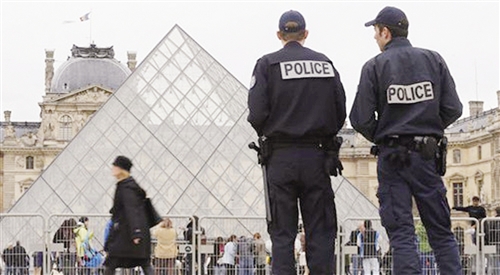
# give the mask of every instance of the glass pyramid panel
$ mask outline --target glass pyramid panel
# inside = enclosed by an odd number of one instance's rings
[[[135,162],[131,173],[148,193],[161,214],[252,216],[261,216],[265,215],[261,169],[256,163],[255,155],[246,145],[257,137],[246,120],[247,114],[247,89],[208,53],[179,27],[175,26],[152,51],[114,94],[109,99],[12,208],[8,213],[39,213],[45,215],[56,213],[109,213],[115,185],[110,173],[111,162],[118,155],[126,155]],[[376,214],[376,207],[345,179],[340,177],[333,179],[340,221],[350,216],[366,216]],[[1,236],[17,236],[14,231]],[[2,231],[12,229],[2,226]]]

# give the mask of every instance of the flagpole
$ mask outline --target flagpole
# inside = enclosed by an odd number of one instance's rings
[[[93,44],[92,37],[92,17],[90,17],[89,20],[89,26],[90,40],[90,44]],[[92,9],[90,12],[91,15],[92,11]]]

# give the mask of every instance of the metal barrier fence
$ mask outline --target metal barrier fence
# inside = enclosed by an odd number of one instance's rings
[[[267,227],[265,217],[202,217],[200,220],[200,237],[198,240],[198,263],[201,263],[202,268],[199,274],[220,275],[232,275],[236,274],[241,275],[261,275],[270,274],[269,267],[270,260],[269,256],[270,244],[270,238],[267,232]]]
[[[481,250],[481,258],[484,259],[485,265],[484,274],[493,275],[500,275],[500,217],[496,217],[494,218],[486,218],[481,221],[481,228],[482,228],[480,236],[482,245]]]
[[[105,257],[104,248],[105,241],[111,229],[110,215],[88,214],[54,214],[47,219],[48,255],[46,263],[46,270],[50,270],[52,274],[77,275],[92,275],[103,274],[103,262]],[[151,229],[152,237],[152,263],[157,275],[168,275],[181,274],[185,275],[196,274],[190,242],[195,239],[195,230],[189,230],[189,224],[193,217],[186,215],[164,217],[164,223]],[[122,274],[142,274],[138,268],[122,269]]]
[[[0,247],[2,250],[2,265],[0,265],[2,274],[22,275],[33,274],[37,275],[42,274],[43,261],[45,253],[45,220],[42,215],[34,214],[0,214]]]
[[[192,221],[197,221],[193,216],[168,216],[170,221],[164,226],[158,226],[152,229],[152,261],[156,275],[258,275],[271,274],[272,259],[271,250],[272,246],[264,217],[237,217],[231,216],[221,217],[213,216],[200,218],[194,225],[187,225]],[[83,214],[54,214],[45,219],[42,215],[32,214],[0,214],[0,246],[2,250],[2,262],[0,274],[14,275],[41,274],[87,275],[102,274],[103,249],[106,230],[110,215]],[[375,274],[392,274],[392,255],[387,237],[378,217],[357,218],[348,218],[341,223],[336,248],[336,258],[337,274],[359,275],[364,268],[372,268]],[[452,218],[452,228],[458,242],[465,275],[474,274],[481,275],[500,274],[500,217],[483,219],[480,223],[473,218]],[[426,238],[425,230],[416,218],[416,228],[417,244],[423,269],[422,274],[431,275],[439,274],[434,256]],[[298,275],[307,274],[305,259],[305,248],[298,233],[295,249]],[[370,221],[373,234],[360,235],[356,230],[366,220]],[[82,224],[78,224],[82,217],[88,218],[87,230],[80,232]],[[82,244],[77,245],[78,239],[86,241],[88,235],[90,246],[81,251]],[[123,269],[122,274],[142,274],[138,269]],[[362,253],[370,257],[361,257],[360,246],[367,250]],[[372,240],[377,234],[379,238],[376,245]],[[86,254],[89,249],[96,254]]]
[[[370,269],[373,274],[385,274],[390,275],[394,274],[392,268],[393,259],[388,238],[385,233],[385,229],[381,225],[380,218],[364,217],[357,217],[344,220],[339,238],[341,254],[338,274],[347,274],[356,275],[363,274],[364,269]],[[484,270],[485,263],[480,255],[480,247],[479,243],[481,234],[476,234],[475,227],[471,224],[479,224],[477,220],[472,218],[452,218],[452,229],[456,237],[459,246],[460,254],[464,275],[475,274],[486,274]],[[435,275],[439,274],[436,261],[433,253],[428,241],[425,228],[417,217],[415,221],[417,248],[419,255],[423,275]]]

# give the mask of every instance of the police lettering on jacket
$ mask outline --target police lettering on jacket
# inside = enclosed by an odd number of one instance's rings
[[[281,62],[280,65],[282,79],[314,78],[321,78],[334,77],[335,75],[333,67],[331,63],[323,61],[303,60],[295,61]]]
[[[417,83],[410,85],[390,85],[387,91],[387,98],[388,104],[411,104],[420,102],[434,99],[434,95],[432,85],[432,83],[426,81],[424,82]]]
[[[357,92],[350,116],[352,126],[368,140],[375,143],[382,143],[386,137],[398,135],[413,135],[442,137],[445,129],[462,115],[462,105],[457,94],[454,81],[443,58],[436,52],[420,48],[413,47],[407,38],[401,37],[395,37],[385,47],[383,52],[366,62],[363,67]]]
[[[249,114],[248,120],[259,136],[265,136],[271,138],[285,137],[289,138],[316,137],[331,137],[337,134],[344,124],[346,116],[345,103],[345,93],[338,73],[330,59],[326,56],[303,46],[295,41],[291,41],[278,51],[265,55],[258,60],[255,66],[250,84],[248,99]]]

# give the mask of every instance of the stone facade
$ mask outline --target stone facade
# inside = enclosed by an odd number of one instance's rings
[[[448,160],[448,168],[446,176],[444,178],[448,188],[448,197],[450,205],[470,205],[472,196],[479,196],[483,203],[492,214],[495,207],[500,206],[500,91],[497,92],[499,98],[498,107],[487,111],[482,111],[482,102],[470,102],[471,113],[475,113],[475,115],[459,120],[447,130],[447,135],[449,139]]]
[[[89,79],[85,79],[85,75],[79,78],[74,76],[68,77],[68,74],[77,74],[79,70],[73,71],[67,69],[54,73],[54,50],[46,50],[45,91],[42,102],[39,102],[41,122],[16,122],[11,119],[12,114],[9,110],[4,112],[5,121],[1,122],[0,143],[0,211],[3,212],[10,208],[15,202],[31,185],[40,174],[54,159],[57,155],[79,131],[96,110],[106,101],[113,91],[106,83],[96,83]],[[122,83],[131,70],[113,58],[114,53],[112,48],[98,48],[91,44],[91,48],[73,47],[72,52],[73,56],[66,63],[86,62],[91,63],[96,59],[106,59],[116,65],[118,69],[125,72],[119,79],[112,79],[116,82]],[[73,90],[68,90],[63,93],[54,91],[52,81],[57,78],[61,78],[61,74],[66,74],[62,79],[75,79],[86,84]],[[132,60],[127,61],[131,64],[135,64],[135,54]],[[95,52],[99,53],[96,55],[88,54]]]

